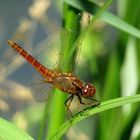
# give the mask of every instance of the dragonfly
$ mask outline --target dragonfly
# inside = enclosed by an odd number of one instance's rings
[[[70,95],[66,101],[65,100],[65,105],[68,111],[73,118],[73,115],[70,109],[70,106],[72,101],[75,95],[76,97],[77,95],[80,104],[87,105],[89,105],[98,106],[100,103],[101,102],[93,98],[96,92],[96,89],[94,85],[90,83],[85,83],[77,77],[77,76],[70,72],[66,73],[66,72],[64,73],[58,70],[50,69],[46,67],[42,64],[26,51],[19,45],[13,41],[12,40],[8,40],[7,43],[20,55],[30,64],[38,71],[45,80],[44,81],[52,85],[56,88],[66,93],[70,94]],[[93,100],[93,102],[92,104],[90,103],[83,102],[82,98]]]

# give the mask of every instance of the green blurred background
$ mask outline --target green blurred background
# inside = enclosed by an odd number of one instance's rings
[[[99,5],[101,5],[105,2],[104,0],[94,1],[66,1],[33,0],[23,1],[13,0],[0,0],[0,73],[0,117],[9,121],[25,131],[35,139],[42,140],[47,139],[47,135],[58,129],[67,119],[67,112],[64,105],[67,95],[56,91],[53,98],[44,103],[37,103],[32,96],[34,91],[31,90],[35,82],[37,86],[38,75],[37,72],[10,48],[6,43],[8,39],[12,39],[18,43],[35,57],[41,60],[44,59],[42,63],[54,61],[55,52],[52,54],[52,50],[59,45],[60,40],[57,41],[58,30],[64,30],[64,32],[68,32],[68,37],[63,39],[64,45],[69,46],[65,53],[69,53],[72,49],[74,41],[82,34],[87,33],[83,39],[82,46],[77,49],[75,55],[78,51],[78,62],[73,62],[71,68],[75,64],[75,72],[83,81],[92,83],[95,85],[97,92],[95,98],[100,100],[101,102],[106,100],[124,96],[134,95],[139,93],[140,85],[140,35],[139,31],[140,27],[140,0],[122,0],[113,1],[111,5],[108,8],[108,12],[96,20],[93,26],[86,32],[86,29],[88,25],[88,16],[85,12],[90,12],[92,17],[99,9]],[[131,105],[127,105],[100,113],[96,115],[89,117],[70,128],[67,132],[61,139],[72,140],[111,140],[122,140],[127,139],[136,140],[140,140],[140,113],[139,104],[137,103]],[[43,52],[45,47],[49,47],[49,55],[44,56]],[[77,108],[77,104],[74,100],[72,107],[75,111]],[[34,96],[44,96],[39,93],[34,93],[39,95]],[[53,63],[50,67],[52,67],[57,64]],[[37,87],[41,88],[39,82]],[[64,65],[67,61],[63,60]],[[67,69],[70,69],[68,64]],[[79,13],[81,14],[79,19]],[[128,24],[123,24],[124,22]]]

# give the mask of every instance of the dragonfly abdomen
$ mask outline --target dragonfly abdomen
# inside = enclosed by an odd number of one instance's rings
[[[10,40],[8,40],[8,44],[18,53],[29,63],[44,77],[47,78],[48,76],[50,80],[52,76],[53,76],[51,71],[41,64],[33,57],[22,48],[17,44],[14,42]]]

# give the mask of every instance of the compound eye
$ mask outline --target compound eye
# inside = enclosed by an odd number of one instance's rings
[[[87,96],[88,98],[88,89],[85,87],[82,91],[82,96],[86,98]]]
[[[82,91],[82,96],[86,98],[91,97],[93,97],[95,95],[96,91],[95,87],[91,84],[89,83],[87,83]]]
[[[83,92],[85,95],[88,91],[88,89],[86,88],[85,89],[84,87]]]

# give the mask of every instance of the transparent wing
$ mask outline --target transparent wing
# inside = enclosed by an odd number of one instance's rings
[[[59,39],[59,34],[57,31],[54,36],[54,34],[45,39],[39,43],[34,47],[35,51],[35,56],[37,56],[39,62],[40,62],[45,66],[50,69],[53,69],[57,67],[59,54],[60,52],[60,46],[58,45]]]
[[[77,36],[79,34],[75,31],[69,30],[63,30],[63,32],[61,34],[61,40],[62,38],[61,45],[60,53],[61,55],[59,57],[59,67],[60,69],[65,71],[66,72],[72,72],[73,70],[74,65],[75,61],[74,61],[76,54],[76,52],[75,54],[77,48],[76,47],[75,42],[71,42],[72,37],[71,39],[71,37]]]
[[[31,87],[32,87],[32,92],[34,99],[38,102],[45,102],[46,101],[53,95],[54,87],[52,84],[50,84],[44,80],[35,80],[37,81],[33,83]]]
[[[71,80],[66,78],[62,76],[63,77],[56,77],[54,80],[54,84],[59,86],[60,87],[61,87],[65,90],[72,88],[73,88],[73,84]]]
[[[67,72],[72,72],[74,68],[74,61],[72,61],[76,58],[77,54],[75,50],[81,47],[79,47],[80,45],[76,42],[69,43],[71,39],[70,35],[71,36],[73,37],[78,36],[78,33],[79,32],[68,29],[59,28],[58,30],[53,33],[51,33],[51,35],[40,42],[36,45],[34,46],[33,51],[34,52],[33,55],[34,56],[45,66],[50,69],[58,69],[62,71],[65,67],[69,66],[69,71]],[[71,58],[73,57],[74,59]]]
[[[81,23],[80,21],[81,25],[80,32],[78,37],[77,38],[77,39],[74,44],[74,48],[76,48],[75,56],[74,61],[75,62],[73,67],[73,71],[77,76],[81,76],[80,75],[79,69],[81,68],[81,64],[85,63],[84,62],[83,55],[82,57],[82,52],[85,52],[85,49],[88,50],[90,49],[86,47],[88,46],[82,46],[86,44],[85,43],[84,41],[88,31],[89,21],[90,23],[90,18],[89,14],[85,13],[84,13],[81,18]],[[84,67],[86,66],[84,65],[83,65]]]
[[[80,54],[83,42],[83,41],[85,38],[88,28],[89,27],[85,25],[84,24],[82,28],[82,24],[80,24],[81,25],[80,32],[79,30],[77,31],[70,29],[65,30],[64,37],[63,41],[61,45],[62,47],[61,52],[63,52],[61,56],[61,60],[64,59],[64,60],[61,64],[62,68],[60,68],[66,70],[66,72],[71,72],[75,71],[79,62]],[[88,23],[90,21],[86,18],[88,17],[84,17],[84,21],[86,19]],[[80,21],[80,17],[79,20]],[[67,68],[68,66],[68,70]],[[82,23],[82,20],[81,22]]]
[[[35,52],[34,50],[34,56],[37,56],[38,60],[44,65],[48,68],[52,69],[57,68],[59,67],[60,70],[59,64],[59,59],[61,62],[60,58],[63,54],[63,51],[67,45],[66,44],[66,39],[68,34],[67,34],[66,30],[62,29],[59,29],[53,33],[48,37],[40,42],[35,46],[34,47]],[[62,46],[62,45],[64,45],[63,49]]]

